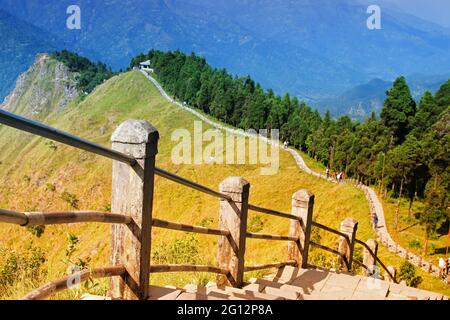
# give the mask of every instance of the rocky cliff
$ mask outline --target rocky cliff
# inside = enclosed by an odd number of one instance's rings
[[[1,107],[12,112],[35,118],[42,118],[46,116],[56,109],[62,109],[69,103],[79,96],[76,87],[76,73],[72,73],[64,64],[53,59],[48,54],[39,54],[30,68],[17,79],[15,88],[12,92],[5,100]]]

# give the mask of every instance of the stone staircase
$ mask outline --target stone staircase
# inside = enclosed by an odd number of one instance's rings
[[[327,270],[317,269],[302,269],[286,266],[275,273],[259,279],[253,278],[242,288],[236,288],[225,286],[219,286],[215,283],[210,282],[205,286],[187,285],[183,288],[151,286],[149,300],[448,300],[448,297],[435,293],[372,278]],[[105,300],[109,298],[86,295],[81,298],[84,300]]]

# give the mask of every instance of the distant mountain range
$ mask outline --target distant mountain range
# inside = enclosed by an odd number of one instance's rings
[[[26,22],[20,20],[12,16],[4,11],[0,10],[0,105],[5,96],[11,92],[14,86],[15,81],[19,74],[27,70],[34,60],[37,53],[55,50],[58,46],[58,41],[52,36],[40,29]]]
[[[392,81],[387,81],[380,79],[373,79],[367,83],[356,86],[340,94],[335,97],[309,101],[310,105],[322,111],[327,110],[335,117],[343,114],[347,114],[353,119],[363,119],[368,116],[373,112],[379,114],[383,106],[386,96],[386,92],[392,85]],[[418,102],[424,93],[428,91],[435,93],[444,82],[450,79],[450,73],[441,75],[430,75],[416,74],[406,77],[413,98]]]
[[[27,30],[32,27],[43,32],[25,32],[31,39],[26,43],[34,49],[29,52],[38,52],[43,47],[54,48],[52,39],[59,38],[57,44],[95,60],[102,60],[116,69],[127,67],[132,56],[150,49],[193,51],[206,57],[211,64],[217,67],[225,67],[231,72],[242,75],[249,74],[267,88],[272,88],[278,93],[289,92],[323,110],[332,109],[335,114],[348,113],[357,115],[377,110],[379,92],[384,93],[384,85],[371,79],[391,80],[400,75],[423,74],[424,83],[418,81],[417,88],[433,89],[428,78],[450,73],[450,31],[437,25],[397,11],[392,7],[382,5],[382,30],[368,30],[366,26],[368,1],[332,0],[183,0],[80,0],[74,2],[81,8],[81,30],[66,29],[67,7],[75,3],[71,0],[48,1],[32,0],[0,0],[0,9],[26,22],[11,24],[10,19],[0,15],[1,24],[6,19],[15,30]],[[352,91],[362,94],[370,89],[381,90],[376,92],[371,91],[360,108],[355,103]],[[0,40],[17,42],[15,33],[1,32]],[[18,75],[18,68],[5,66],[7,73]],[[6,57],[0,52],[0,61],[16,61]],[[27,68],[32,59],[28,59],[28,66],[18,62],[21,71]],[[11,88],[13,82],[10,78],[7,87]],[[14,45],[13,50],[19,50],[20,45]],[[0,94],[0,99],[5,93],[4,89]]]

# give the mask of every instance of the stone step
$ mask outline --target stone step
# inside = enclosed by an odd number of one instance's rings
[[[263,293],[275,296],[281,297],[287,300],[295,300],[299,297],[299,293],[290,291],[286,291],[275,287],[267,286],[263,284],[256,283],[252,283],[242,288],[251,291]]]
[[[265,286],[266,290],[269,287],[276,289],[279,289],[286,292],[292,292],[293,296],[295,293],[297,296],[300,295],[308,294],[311,292],[305,292],[305,290],[304,289],[300,287],[287,284],[271,281],[264,279],[260,279],[252,278],[248,281],[252,284],[259,284]]]
[[[217,290],[224,291],[230,294],[233,294],[239,296],[243,296],[251,300],[284,300],[284,298],[267,294],[244,289],[237,288],[225,286],[217,286],[214,282],[213,284],[209,283],[206,286],[208,290]]]
[[[149,285],[149,296],[148,300],[176,300],[180,294],[181,295],[184,291],[184,290],[176,288],[177,287],[163,287]]]

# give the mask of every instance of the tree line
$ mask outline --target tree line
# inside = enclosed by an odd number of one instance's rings
[[[188,56],[180,51],[166,52],[152,50],[146,54],[141,54],[132,59],[130,68],[138,66],[141,61],[150,60],[151,65],[165,89],[176,98],[228,124],[244,129],[279,129],[281,138],[321,162],[332,170],[341,171],[366,183],[377,185],[382,192],[399,198],[408,197],[410,201],[410,212],[414,199],[419,198],[425,202],[425,210],[417,217],[423,225],[427,237],[448,227],[450,219],[450,171],[449,167],[450,147],[450,79],[434,95],[427,91],[417,104],[414,100],[404,77],[398,77],[386,94],[386,99],[379,118],[374,113],[363,121],[353,121],[346,115],[334,120],[328,111],[323,115],[287,93],[283,96],[276,95],[271,89],[266,90],[248,76],[242,77],[232,75],[225,70],[211,67],[205,59],[193,53]]]

